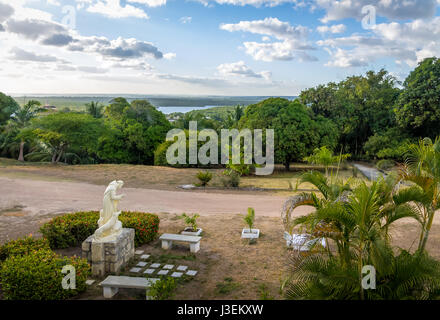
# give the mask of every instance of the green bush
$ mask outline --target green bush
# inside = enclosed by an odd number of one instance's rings
[[[177,284],[174,278],[170,277],[164,277],[157,281],[147,289],[147,296],[152,300],[167,300],[171,298],[174,294],[174,292],[177,286]]]
[[[0,280],[2,284],[2,291],[3,295],[6,300],[59,300],[68,298],[86,290],[86,280],[90,273],[90,267],[87,260],[75,257],[71,258],[59,256],[49,249],[40,249],[24,255],[12,255],[3,262],[0,269]],[[62,280],[66,275],[61,272],[64,265],[71,265],[75,268],[76,278],[76,289],[62,289]]]
[[[392,160],[382,159],[384,160],[381,160],[376,163],[376,167],[381,170],[388,170],[394,167],[395,166],[395,162]]]
[[[22,256],[41,249],[50,249],[48,240],[44,238],[36,239],[31,236],[24,238],[10,241],[0,246],[0,263],[5,260],[11,256]]]
[[[206,171],[204,172],[201,171],[197,173],[197,177],[200,181],[202,186],[204,187],[211,181],[212,177],[212,173],[208,172],[210,171]]]
[[[226,187],[231,187],[235,188],[239,187],[241,177],[240,174],[235,171],[231,170],[224,170],[223,173],[221,180],[225,188]]]
[[[248,209],[248,213],[247,214],[243,219],[246,225],[252,230],[253,226],[254,226],[255,216],[255,210],[253,208],[249,207]]]
[[[98,227],[97,222],[99,218],[99,211],[90,211],[88,212],[78,212],[57,217],[42,226],[40,230],[44,237],[48,239],[51,248],[65,248],[79,245],[88,237],[93,234]],[[119,218],[124,228],[135,228],[135,246],[139,246],[154,240],[157,234],[160,220],[158,216],[153,214],[138,212],[122,212]]]

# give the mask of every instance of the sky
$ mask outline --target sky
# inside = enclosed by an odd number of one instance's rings
[[[331,82],[341,81],[346,77],[384,68],[402,82],[424,57],[440,56],[440,0],[12,0],[0,0],[0,91],[10,94],[164,94],[187,95],[279,95],[296,96],[304,89]]]

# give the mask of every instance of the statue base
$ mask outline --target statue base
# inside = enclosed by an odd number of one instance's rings
[[[94,239],[94,235],[89,236],[82,244],[82,257],[87,259],[91,267],[93,276],[102,277],[110,273],[119,273],[122,268],[127,264],[130,259],[134,257],[134,250],[135,252],[134,242],[135,230],[131,228],[123,228],[121,233],[115,239],[108,241],[97,241]]]

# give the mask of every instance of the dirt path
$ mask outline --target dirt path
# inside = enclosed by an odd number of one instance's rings
[[[45,222],[56,214],[84,210],[99,210],[102,205],[102,195],[106,187],[87,183],[59,181],[43,181],[31,179],[11,178],[0,177],[0,242],[15,238],[17,233],[21,236],[25,233],[35,232],[40,224]],[[123,210],[128,210],[158,213],[163,212],[180,214],[184,212],[189,213],[198,213],[202,215],[229,214],[245,214],[248,207],[254,207],[257,216],[279,217],[281,208],[285,197],[264,195],[232,194],[219,194],[196,191],[172,191],[132,188],[124,188],[123,192],[127,195],[119,206]],[[303,208],[299,215],[304,213],[308,210]]]

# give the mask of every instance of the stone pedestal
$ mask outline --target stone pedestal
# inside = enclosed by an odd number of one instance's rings
[[[95,276],[102,277],[109,273],[117,273],[127,264],[130,259],[134,257],[134,241],[135,231],[131,228],[123,228],[122,232],[115,240],[111,241],[97,242],[93,240],[93,235],[87,238],[82,244],[82,257],[87,259],[92,268],[92,275]]]

